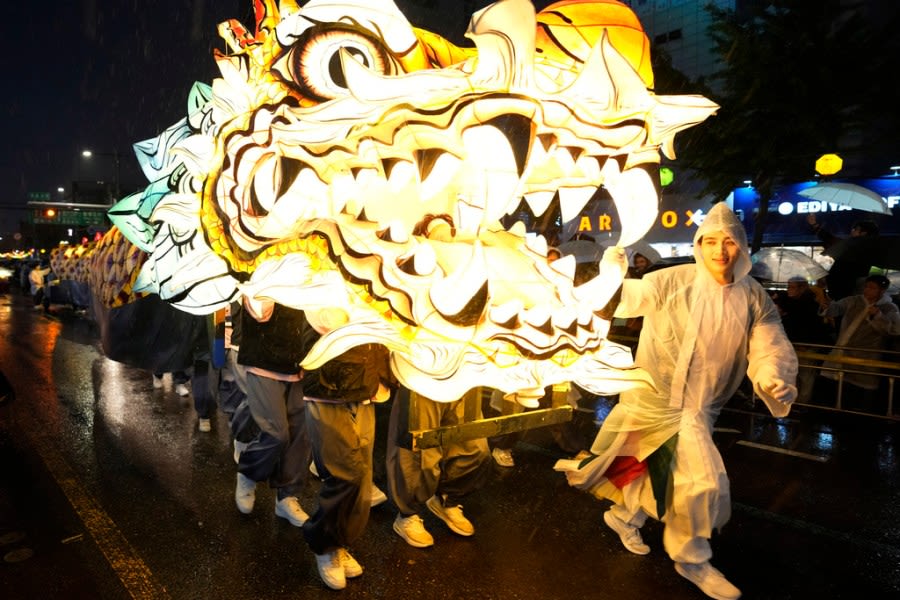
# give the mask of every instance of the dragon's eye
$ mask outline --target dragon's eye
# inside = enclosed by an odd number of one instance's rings
[[[287,84],[306,96],[320,101],[324,101],[347,95],[347,87],[341,63],[341,48],[347,51],[369,69],[381,74],[392,74],[394,70],[390,53],[379,40],[363,29],[330,23],[313,27],[304,32],[293,46],[273,65],[273,69]]]

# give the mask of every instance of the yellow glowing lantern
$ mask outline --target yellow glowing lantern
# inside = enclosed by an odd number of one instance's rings
[[[818,158],[815,164],[815,169],[818,174],[826,176],[835,174],[841,170],[843,160],[836,154],[825,154]]]

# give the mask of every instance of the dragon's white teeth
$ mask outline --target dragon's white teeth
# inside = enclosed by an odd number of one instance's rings
[[[561,329],[569,329],[575,321],[577,317],[577,312],[573,307],[565,306],[553,312],[552,317],[552,322],[555,327]]]
[[[519,177],[515,172],[504,171],[493,175],[488,178],[484,197],[490,199],[485,208],[484,222],[489,222],[497,220],[507,214],[508,210],[514,210],[518,203],[518,197],[516,193],[519,185]]]
[[[575,160],[573,157],[571,152],[568,147],[558,147],[554,149],[552,157],[557,164],[560,170],[564,174],[571,174],[575,169]]]
[[[587,282],[579,286],[573,288],[573,295],[579,303],[587,303],[595,310],[599,310],[605,307],[621,285],[624,275],[619,272],[611,272],[603,268],[604,263],[600,262],[601,269],[599,274]]]
[[[521,315],[524,321],[533,327],[538,329],[545,327],[550,320],[550,311],[548,307],[543,305],[539,305],[524,311]]]
[[[435,272],[437,265],[437,258],[433,247],[428,243],[420,243],[413,250],[412,258],[413,262],[413,269],[416,274],[422,276],[430,275]]]
[[[573,188],[564,187],[559,189],[561,218],[563,223],[567,223],[578,215],[586,204],[593,196],[597,189],[591,187]]]
[[[412,161],[402,160],[395,160],[388,174],[388,184],[391,191],[398,195],[402,193],[410,186],[417,183],[418,179],[418,171],[416,166]]]
[[[588,327],[594,317],[593,308],[591,307],[589,302],[579,302],[579,303],[576,309],[577,315],[577,323],[582,327]]]
[[[553,199],[554,195],[554,191],[538,191],[526,193],[524,197],[532,212],[536,217],[540,217],[546,211]]]
[[[608,183],[613,182],[620,175],[621,171],[618,161],[613,158],[608,158],[604,163],[601,169],[601,176],[603,179],[604,186],[608,187]]]
[[[627,170],[618,177],[606,184],[615,203],[618,212],[622,230],[618,245],[623,247],[631,245],[643,237],[656,221],[659,208],[659,200],[656,188],[648,172],[640,168]]]
[[[427,200],[444,192],[449,187],[451,183],[457,176],[462,164],[462,160],[446,152],[439,155],[427,176],[421,183],[421,200]]]
[[[382,237],[388,241],[400,244],[406,244],[409,240],[409,234],[403,223],[399,221],[392,221],[384,230]]]
[[[601,171],[599,162],[596,157],[585,155],[581,155],[575,163],[576,168],[588,182],[595,183],[599,181],[601,176]]]
[[[480,208],[472,206],[458,199],[456,206],[457,215],[455,221],[457,230],[462,233],[471,234],[476,234],[478,231],[482,222],[483,212]]]
[[[467,263],[460,265],[446,277],[436,280],[429,290],[429,297],[433,305],[444,317],[451,317],[459,314],[462,310],[481,290],[487,284],[488,276],[486,266],[484,249],[480,241],[476,240],[473,246],[473,251]]]
[[[611,325],[611,321],[603,319],[594,314],[592,320],[590,329],[597,335],[603,338],[607,338]],[[629,351],[628,357],[630,360],[631,356]]]
[[[548,245],[546,239],[542,234],[528,234],[525,238],[525,246],[542,257],[547,257]]]
[[[555,147],[549,136],[537,136],[534,141],[529,150],[527,169],[532,170],[539,169],[545,165],[551,158]]]
[[[364,207],[364,203],[360,200],[354,197],[346,198],[346,203],[344,207],[344,212],[354,217],[354,218],[358,218],[362,212]],[[334,198],[341,197],[336,195],[335,195]]]
[[[466,159],[459,171],[458,180],[458,195],[466,199],[470,205],[479,206],[485,213],[482,224],[502,218],[515,197],[519,184],[519,175],[516,160],[508,138],[496,127],[487,124],[466,129],[461,136],[466,152]]]
[[[527,233],[527,229],[523,221],[517,221],[509,228],[508,232],[524,239]]]
[[[507,325],[519,314],[524,310],[524,305],[521,299],[515,298],[500,305],[491,307],[489,314],[490,320],[499,325]]]
[[[558,273],[566,277],[570,280],[574,279],[576,268],[576,258],[572,255],[567,255],[550,263],[551,268]]]
[[[356,194],[357,186],[354,178],[350,172],[347,171],[336,174],[328,187],[328,192],[330,196],[332,207],[343,206],[343,210],[354,217],[358,217],[364,207],[364,202]]]

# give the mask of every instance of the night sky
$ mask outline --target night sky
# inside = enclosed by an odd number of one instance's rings
[[[38,3],[12,2],[6,6],[6,48],[2,60],[4,87],[2,106],[4,140],[0,162],[0,237],[16,230],[24,213],[9,208],[24,206],[29,192],[50,192],[53,200],[64,199],[56,190],[62,186],[69,195],[73,180],[114,180],[115,168],[111,153],[120,153],[120,182],[125,190],[147,184],[131,151],[132,143],[153,137],[184,116],[188,92],[195,81],[210,83],[218,74],[212,57],[214,48],[226,49],[216,31],[218,23],[232,17],[253,29],[252,0],[47,0]],[[425,27],[459,43],[470,45],[462,37],[471,12],[491,2],[484,0],[396,0],[413,25]],[[108,156],[81,157],[83,148]]]

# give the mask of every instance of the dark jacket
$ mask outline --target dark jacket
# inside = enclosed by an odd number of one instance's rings
[[[388,351],[384,346],[377,344],[366,344],[354,347],[328,362],[318,369],[304,373],[303,382],[304,395],[311,398],[335,402],[359,402],[369,400],[375,396],[380,384],[393,389],[396,385],[396,381],[390,369]]]
[[[299,364],[305,356],[307,349],[304,342],[308,337],[310,327],[302,311],[275,304],[271,318],[265,322],[260,322],[253,318],[247,310],[240,310],[240,343],[238,357],[238,363],[247,367],[254,367],[285,374],[296,374],[300,372]]]

